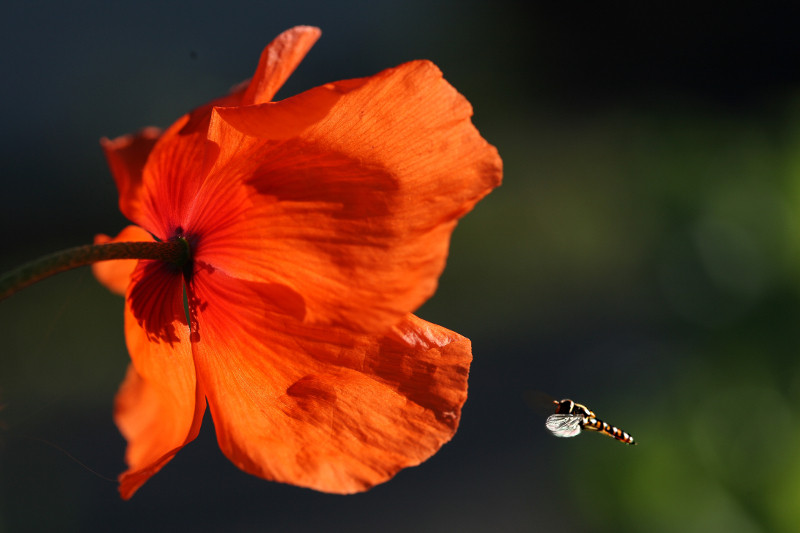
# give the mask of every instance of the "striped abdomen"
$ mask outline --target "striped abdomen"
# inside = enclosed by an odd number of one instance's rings
[[[616,439],[617,440],[625,443],[634,445],[636,444],[633,438],[629,434],[618,428],[600,420],[593,416],[585,417],[583,424],[583,430],[594,430]]]

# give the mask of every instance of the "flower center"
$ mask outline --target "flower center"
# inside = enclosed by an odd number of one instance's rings
[[[180,253],[171,261],[175,264],[181,268],[184,268],[187,264],[191,262],[191,247],[188,240],[184,237],[177,237],[170,240],[173,242],[179,243],[182,247],[182,253]]]
[[[180,252],[169,261],[176,265],[182,272],[187,282],[191,279],[192,269],[192,262],[191,245],[188,238],[185,234],[183,228],[179,226],[175,229],[174,236],[168,241],[180,245],[179,248]]]

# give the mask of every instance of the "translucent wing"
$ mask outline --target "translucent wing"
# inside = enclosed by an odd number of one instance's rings
[[[524,392],[524,399],[529,408],[540,415],[545,416],[553,414],[554,410],[555,398],[543,392],[529,390]]]
[[[577,435],[581,432],[581,422],[583,417],[581,415],[569,414],[553,414],[548,417],[545,423],[548,430],[558,437],[573,437]]]

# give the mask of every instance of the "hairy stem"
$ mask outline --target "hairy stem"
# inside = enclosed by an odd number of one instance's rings
[[[30,285],[55,274],[101,261],[123,259],[143,259],[160,260],[183,266],[190,259],[189,243],[183,238],[161,242],[133,242],[111,243],[81,246],[50,254],[23,265],[0,277],[0,301],[7,298],[16,292]]]

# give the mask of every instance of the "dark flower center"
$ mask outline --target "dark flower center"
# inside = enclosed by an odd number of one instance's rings
[[[183,228],[179,226],[176,229],[173,237],[168,240],[171,242],[181,243],[184,252],[175,260],[173,262],[182,272],[186,281],[190,281],[192,272],[192,247],[190,243],[191,238],[185,234]]]

